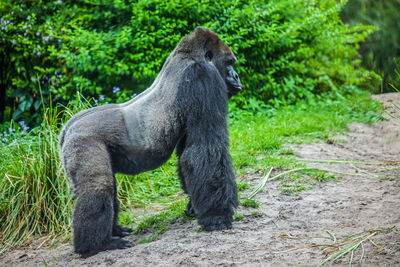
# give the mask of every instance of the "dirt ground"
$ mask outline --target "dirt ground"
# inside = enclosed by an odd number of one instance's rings
[[[359,263],[362,252],[361,245],[354,253],[353,266],[400,266],[400,251],[395,252],[400,246],[400,166],[399,162],[400,146],[400,119],[393,118],[389,115],[400,116],[393,103],[400,104],[400,93],[375,96],[386,105],[388,120],[369,125],[359,123],[349,124],[349,133],[343,136],[339,136],[326,143],[318,143],[290,147],[296,152],[296,158],[311,160],[338,160],[372,162],[390,162],[385,164],[371,165],[355,163],[335,164],[312,162],[306,164],[356,175],[337,174],[338,181],[330,181],[316,184],[313,190],[302,191],[294,195],[276,189],[281,181],[272,181],[267,183],[263,191],[254,197],[262,204],[258,209],[240,207],[238,212],[244,215],[244,219],[234,222],[233,229],[219,232],[198,232],[197,221],[179,222],[174,224],[154,242],[134,245],[131,249],[102,252],[94,256],[84,259],[73,253],[69,244],[57,248],[17,249],[7,253],[0,258],[0,266],[198,266],[317,266],[335,251],[335,247],[320,246],[334,243],[329,237],[328,231],[337,238],[338,242],[344,240],[347,236],[366,230],[396,226],[393,230],[378,233],[370,239],[377,245],[365,240],[363,262]],[[245,176],[255,186],[263,176],[256,172]],[[334,266],[348,265],[350,254],[337,261]],[[131,236],[128,240],[135,242],[139,237]],[[344,244],[340,249],[348,247]],[[257,209],[259,214],[253,214]]]

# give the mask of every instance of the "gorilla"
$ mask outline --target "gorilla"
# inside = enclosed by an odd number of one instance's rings
[[[237,191],[231,157],[228,150],[229,140],[227,125],[228,99],[243,89],[240,80],[233,66],[237,60],[231,50],[213,31],[198,26],[192,34],[183,38],[167,59],[152,85],[146,90],[131,100],[121,104],[108,104],[81,111],[67,122],[60,135],[60,157],[67,175],[71,181],[77,198],[73,216],[73,239],[75,252],[87,257],[104,250],[121,249],[131,247],[131,243],[121,238],[133,231],[118,224],[119,203],[117,197],[115,173],[134,175],[157,168],[169,159],[174,150],[178,158],[178,174],[183,189],[190,199],[185,214],[197,216],[199,224],[207,231],[228,229],[232,227],[234,210],[238,204]]]

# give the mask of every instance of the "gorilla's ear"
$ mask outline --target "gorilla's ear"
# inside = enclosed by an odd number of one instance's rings
[[[206,60],[211,61],[213,57],[213,53],[209,50],[208,50],[205,55]]]

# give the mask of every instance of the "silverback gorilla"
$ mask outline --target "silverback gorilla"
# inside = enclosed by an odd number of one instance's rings
[[[109,104],[82,111],[70,119],[63,129],[60,136],[60,154],[67,176],[71,179],[77,198],[73,219],[75,251],[83,256],[89,256],[103,250],[120,249],[131,247],[131,243],[121,238],[131,233],[131,229],[117,224],[119,206],[116,187],[115,172],[133,175],[156,168],[168,160],[175,149],[179,159],[178,172],[183,189],[190,199],[185,213],[198,216],[198,222],[207,231],[229,229],[232,225],[234,209],[238,205],[237,192],[231,159],[228,149],[229,141],[226,116],[228,99],[242,89],[240,79],[233,68],[236,58],[228,46],[212,31],[199,27],[190,35],[182,39],[167,59],[152,86],[128,102],[120,104]]]

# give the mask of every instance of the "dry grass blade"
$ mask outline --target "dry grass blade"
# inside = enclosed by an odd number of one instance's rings
[[[346,238],[341,242],[335,242],[331,245],[339,247],[350,244],[348,247],[341,249],[330,256],[326,259],[320,264],[317,266],[322,266],[329,262],[333,263],[341,258],[350,252],[349,266],[351,266],[353,262],[354,258],[355,252],[361,246],[360,264],[363,259],[365,254],[365,250],[364,243],[368,241],[380,250],[385,250],[382,246],[376,244],[371,238],[376,235],[380,233],[387,232],[395,228],[395,226],[391,226],[393,227],[383,228],[383,227],[362,232],[351,235]]]
[[[334,242],[332,243],[336,243],[336,239],[337,240],[335,235],[329,231],[327,231],[327,232],[331,238],[331,240]]]
[[[396,165],[400,164],[400,161],[394,161],[374,162],[360,161],[346,160],[334,159],[330,160],[326,160],[308,159],[299,159],[299,161],[307,162],[320,163],[339,164],[350,164],[369,165],[376,165],[380,166],[387,165]]]
[[[347,173],[333,170],[329,170],[316,167],[306,167],[298,168],[286,171],[283,172],[271,178],[270,179],[270,175],[273,169],[272,166],[267,174],[261,181],[253,191],[248,195],[247,199],[252,199],[255,195],[259,193],[268,181],[272,181],[277,179],[285,175],[292,173],[303,171],[308,171],[312,170],[321,171],[328,173],[334,173],[343,175],[356,176],[361,176],[361,174]]]
[[[258,192],[260,192],[267,182],[273,169],[273,167],[272,166],[267,174],[262,180],[256,188],[249,194],[248,199],[250,199],[254,197]]]
[[[348,236],[342,241],[338,242],[335,235],[327,230],[329,237],[333,242],[332,244],[318,244],[303,246],[282,251],[273,252],[274,254],[291,252],[292,251],[317,247],[324,247],[323,252],[324,255],[331,255],[318,265],[318,267],[325,265],[327,263],[333,263],[346,255],[350,253],[350,257],[349,261],[348,266],[351,266],[354,261],[356,250],[361,246],[360,264],[364,258],[365,254],[365,249],[364,244],[367,240],[381,251],[386,249],[375,243],[371,238],[378,234],[390,231],[396,227],[394,226],[391,227],[383,228],[383,227],[370,230],[366,231],[359,232]],[[400,248],[390,253],[393,254],[400,250]]]

